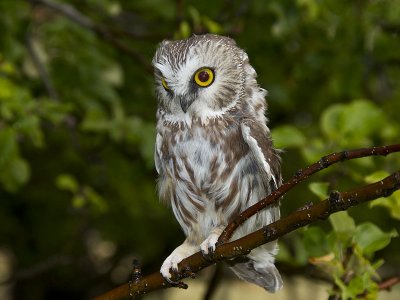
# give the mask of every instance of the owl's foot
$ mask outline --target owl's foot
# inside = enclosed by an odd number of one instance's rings
[[[200,247],[202,254],[206,256],[207,255],[214,253],[214,252],[216,248],[216,244],[218,241],[219,235],[214,233],[211,233],[207,238],[207,239],[202,242],[200,246]]]
[[[170,270],[174,273],[178,273],[178,265],[182,260],[196,252],[198,248],[194,245],[190,244],[185,241],[185,242],[174,250],[166,259],[163,263],[160,269],[161,274],[168,283],[175,285],[179,284],[179,282],[174,282],[176,281],[171,280],[172,274],[171,275]]]
[[[223,231],[225,227],[226,226],[220,226],[215,228],[214,228],[208,237],[200,244],[200,248],[203,255],[206,259],[210,259],[216,248],[216,245],[218,241],[219,237]]]

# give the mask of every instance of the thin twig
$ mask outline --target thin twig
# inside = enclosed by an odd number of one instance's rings
[[[30,31],[28,28],[25,35],[25,43],[27,50],[36,69],[39,74],[39,75],[42,80],[45,87],[50,98],[55,101],[59,101],[59,97],[58,94],[48,73],[45,66],[36,50],[32,40],[32,36]]]
[[[389,290],[395,285],[399,283],[400,283],[400,276],[395,276],[382,281],[378,286],[380,290]]]
[[[56,11],[61,13],[68,18],[83,27],[89,28],[90,29],[94,29],[95,27],[95,23],[89,19],[89,18],[78,11],[73,7],[67,4],[54,1],[46,0],[27,0],[33,4],[39,4],[50,8]]]
[[[230,259],[247,254],[253,249],[261,245],[272,241],[288,233],[317,221],[325,219],[331,214],[368,201],[381,197],[387,197],[400,188],[400,170],[378,182],[371,184],[343,193],[333,192],[328,199],[301,210],[296,211],[285,217],[237,240],[217,246],[215,251],[211,258],[204,258],[200,251],[180,262],[178,266],[178,272],[172,275],[172,281],[178,281],[211,265],[219,261]],[[137,284],[130,287],[128,284],[122,285],[96,298],[96,300],[126,299],[131,291],[133,298],[138,295],[145,294],[163,288],[172,287],[164,279],[158,271],[142,278]]]

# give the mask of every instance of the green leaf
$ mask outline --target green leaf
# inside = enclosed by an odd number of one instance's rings
[[[394,219],[400,220],[400,191],[396,191],[391,195],[387,197],[383,197],[376,199],[369,203],[369,206],[372,207],[380,206],[386,208],[390,214]],[[377,171],[368,176],[365,177],[365,182],[370,183],[378,182],[389,175],[389,173],[385,171]]]
[[[193,22],[193,24],[195,28],[201,26],[201,17],[199,12],[194,6],[190,5],[189,4],[187,11],[188,9],[188,13]]]
[[[281,242],[281,240],[278,240],[279,246],[279,251],[276,256],[276,259],[277,261],[289,263],[292,262],[292,255],[285,243]]]
[[[317,1],[315,0],[298,0],[296,1],[298,5],[305,8],[307,13],[307,17],[312,21],[318,17],[319,16],[320,8],[321,7]]]
[[[0,99],[5,99],[14,97],[13,96],[15,87],[14,86],[11,82],[12,81],[7,80],[7,78],[0,77]]]
[[[376,283],[372,280],[370,274],[366,273],[357,276],[351,279],[347,286],[346,287],[346,291],[343,297],[343,299],[357,299],[357,296],[361,294],[366,291],[368,291],[369,297],[373,297],[368,299],[376,299],[376,293],[378,289],[378,287]],[[375,297],[372,296],[375,295]]]
[[[24,159],[20,158],[17,158],[11,162],[10,165],[10,174],[15,181],[15,183],[19,186],[21,186],[27,182],[29,178],[30,174],[30,169],[28,164]]]
[[[34,115],[29,115],[22,118],[17,122],[15,123],[14,128],[18,130],[29,137],[34,145],[37,147],[42,147],[44,144],[44,138],[43,133],[40,127],[40,120],[38,116]]]
[[[302,154],[308,163],[313,163],[317,161],[326,154],[326,143],[321,139],[317,138],[310,141],[309,140],[305,146],[300,148],[302,152]]]
[[[86,186],[84,189],[84,193],[85,197],[89,203],[95,207],[99,212],[105,212],[107,209],[108,208],[107,203],[93,188]]]
[[[16,157],[11,160],[7,162],[7,165],[0,174],[0,180],[7,191],[14,193],[23,185],[28,181],[30,175],[30,171],[28,163],[20,157]]]
[[[347,211],[341,211],[330,215],[329,220],[335,232],[342,234],[345,236],[349,236],[353,234],[353,233],[356,228],[353,218],[348,215]]]
[[[78,183],[74,177],[68,174],[61,174],[57,177],[56,182],[56,186],[60,189],[72,192],[73,193],[77,192],[79,188],[79,187]]]
[[[94,105],[96,106],[91,106],[88,110],[83,121],[81,125],[82,130],[85,131],[90,131],[99,132],[106,131],[108,130],[110,126],[110,122],[107,115],[103,109],[98,105]]]
[[[393,230],[387,233],[383,232],[379,227],[372,223],[364,223],[356,227],[355,233],[353,238],[353,242],[357,244],[362,250],[366,255],[370,255],[377,251],[382,249],[386,247],[390,242],[392,238],[398,236],[397,231]]]
[[[308,185],[308,186],[312,193],[313,193],[321,199],[319,200],[323,200],[327,198],[328,198],[328,193],[329,183],[325,182],[313,182]]]
[[[389,196],[385,198],[380,198],[376,199],[371,202],[370,202],[369,206],[372,207],[380,206],[386,208],[390,214],[394,219],[400,220],[400,191],[396,191],[396,192]]]
[[[336,105],[332,105],[325,110],[324,110],[322,115],[321,118],[321,124],[320,124],[322,132],[329,138],[334,140],[338,139],[341,133],[341,128],[343,120],[343,113],[346,107],[345,105],[341,104],[334,104]]]
[[[191,29],[189,23],[186,21],[182,21],[179,25],[179,35],[178,37],[182,39],[187,38],[191,35]]]
[[[384,126],[386,120],[384,115],[380,108],[370,101],[360,99],[354,101],[347,106],[344,112],[344,116],[342,125],[345,132],[350,133],[354,136],[368,136],[372,134],[377,131],[380,131]]]
[[[39,108],[41,117],[42,117],[47,120],[54,124],[58,124],[62,122],[67,116],[67,114],[73,110],[73,106],[72,103],[61,103],[46,99],[42,99],[40,103],[40,107]]]
[[[7,163],[14,157],[18,156],[18,146],[16,142],[16,131],[10,128],[7,128],[5,129],[0,130],[0,167],[3,168],[3,166]]]
[[[221,34],[223,31],[223,29],[221,25],[207,17],[203,17],[203,22],[205,26],[211,34],[212,33],[217,34]]]
[[[74,208],[78,209],[83,207],[86,203],[86,198],[81,195],[75,195],[72,199],[72,204]]]
[[[306,228],[303,233],[303,241],[305,248],[309,255],[310,256],[318,257],[321,256],[325,255],[330,252],[329,251],[328,243],[326,237],[326,232],[322,229],[320,227],[314,226]]]
[[[343,147],[356,146],[360,144],[369,144],[369,139],[376,133],[381,133],[386,121],[385,116],[380,108],[370,101],[362,99],[358,99],[348,104],[336,104],[329,107],[323,112],[321,119],[321,128],[323,133],[332,141],[337,143]]]
[[[274,145],[278,148],[300,147],[305,144],[306,140],[305,136],[304,135],[300,130],[293,126],[287,125],[283,126],[281,126],[276,128],[272,130],[271,134],[274,141]]]
[[[389,175],[389,173],[381,170],[382,171],[377,171],[365,177],[365,182],[368,183],[372,183],[377,182],[383,179]]]

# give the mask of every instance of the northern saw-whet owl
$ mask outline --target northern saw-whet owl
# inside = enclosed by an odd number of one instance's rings
[[[180,261],[200,250],[206,255],[215,250],[216,243],[225,226],[239,213],[268,195],[282,183],[279,152],[273,148],[265,114],[266,106],[265,99],[266,91],[258,86],[255,69],[250,64],[247,54],[237,46],[233,39],[222,36],[207,34],[176,41],[163,41],[157,50],[153,60],[158,101],[157,118],[157,131],[155,151],[155,163],[158,174],[158,192],[161,200],[171,205],[176,218],[186,235],[185,241],[171,253],[162,265],[160,272],[165,279],[169,281],[171,268],[176,269]],[[245,258],[230,267],[239,278],[258,285],[271,292],[279,290],[282,286],[282,279],[274,264],[274,255],[278,252],[276,240],[252,250]],[[279,205],[273,205],[249,219],[236,230],[231,240],[235,240],[279,219],[280,215]]]

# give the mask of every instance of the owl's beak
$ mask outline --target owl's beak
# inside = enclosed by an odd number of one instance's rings
[[[180,103],[180,105],[184,113],[186,113],[191,104],[193,103],[195,99],[194,97],[182,96],[178,96]]]

